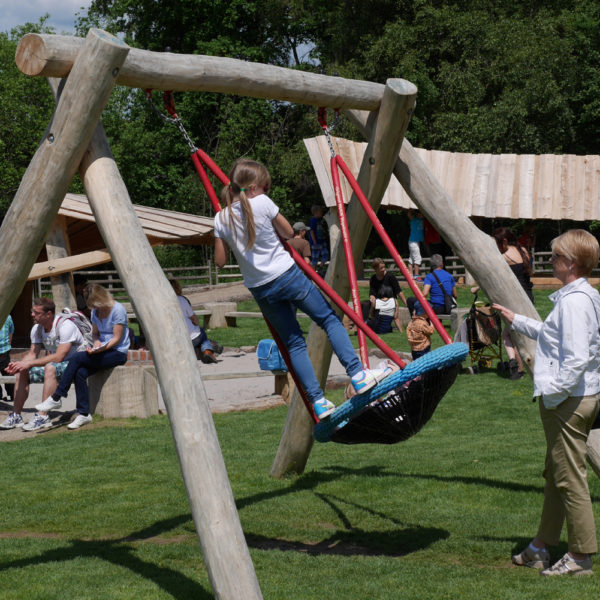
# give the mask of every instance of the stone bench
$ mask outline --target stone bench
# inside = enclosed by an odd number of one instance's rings
[[[158,381],[154,365],[134,365],[120,366],[100,371],[88,377],[88,385],[90,397],[90,411],[106,418],[123,418],[134,417],[145,418],[158,414]]]

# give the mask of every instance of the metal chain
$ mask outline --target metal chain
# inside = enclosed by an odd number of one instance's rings
[[[336,152],[332,142],[330,134],[339,122],[341,118],[340,112],[337,109],[335,112],[335,117],[331,125],[326,125],[326,121],[324,121],[325,125],[322,127],[328,144],[330,149],[331,154],[332,158],[336,156]]]
[[[193,140],[192,140],[179,117],[170,117],[166,115],[160,110],[157,107],[153,101],[151,92],[146,91],[146,97],[151,107],[156,114],[164,121],[170,124],[176,125],[182,134],[190,149],[192,153],[196,153],[198,149]]]

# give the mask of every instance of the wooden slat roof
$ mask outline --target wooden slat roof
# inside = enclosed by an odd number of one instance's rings
[[[172,244],[200,245],[213,243],[213,218],[149,207],[134,204],[134,208],[143,229],[151,245]],[[77,254],[103,248],[104,244],[99,231],[95,223],[95,219],[86,196],[77,194],[66,194],[58,214],[67,218],[67,227],[72,253]]]
[[[490,218],[565,219],[579,221],[600,219],[600,156],[551,155],[481,154],[455,153],[415,148],[418,155],[448,193],[466,214]],[[304,140],[316,174],[327,207],[336,206],[329,167],[330,151],[324,136]],[[338,138],[332,138],[336,151],[345,161],[354,175],[358,173],[367,144]],[[416,208],[396,179],[392,177],[381,206],[391,208]],[[345,203],[349,201],[351,190],[342,175],[342,191]]]

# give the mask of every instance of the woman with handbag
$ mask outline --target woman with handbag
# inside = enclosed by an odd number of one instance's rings
[[[450,273],[443,269],[443,260],[442,256],[438,254],[433,254],[430,259],[432,270],[425,278],[422,292],[425,297],[429,296],[429,302],[433,310],[437,314],[449,314],[456,306],[456,300],[457,296],[456,283],[453,277]],[[407,303],[411,316],[416,312],[416,314],[424,314],[424,309],[414,296],[407,298]]]

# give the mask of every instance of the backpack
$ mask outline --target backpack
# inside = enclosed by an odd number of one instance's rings
[[[86,316],[86,315],[79,311],[72,311],[68,308],[64,308],[58,316],[57,325],[56,323],[57,331],[61,322],[66,319],[72,321],[81,333],[85,341],[87,347],[93,347],[93,327],[90,321]]]

